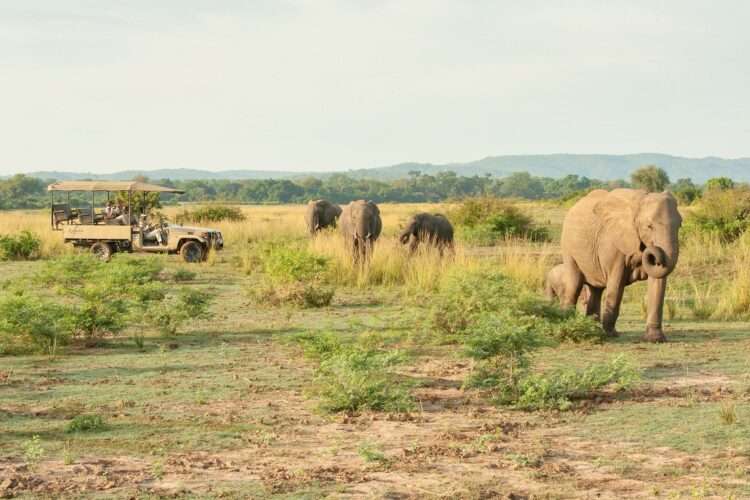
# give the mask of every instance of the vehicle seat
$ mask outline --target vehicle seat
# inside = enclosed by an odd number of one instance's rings
[[[53,221],[55,226],[59,225],[61,222],[65,222],[70,221],[71,217],[71,212],[70,207],[67,203],[60,204],[52,204],[53,217]]]

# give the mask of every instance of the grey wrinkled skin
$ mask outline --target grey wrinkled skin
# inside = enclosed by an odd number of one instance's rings
[[[342,212],[341,207],[326,200],[313,200],[307,203],[305,218],[306,223],[309,234],[313,237],[317,232],[329,227],[336,227],[336,222]]]
[[[375,203],[371,201],[357,200],[350,203],[343,208],[339,221],[341,232],[352,253],[355,262],[365,263],[372,252],[374,244],[382,232],[382,222],[379,209]]]
[[[411,253],[415,252],[420,244],[424,244],[436,247],[442,256],[445,249],[452,250],[454,233],[453,227],[446,217],[441,214],[420,213],[411,217],[407,223],[406,226],[399,236],[399,240],[403,244],[409,243],[409,248]]]
[[[644,340],[657,342],[666,340],[662,329],[663,305],[668,275],[675,269],[679,255],[678,235],[682,220],[677,208],[677,202],[671,193],[647,193],[641,190],[618,189],[611,191],[595,190],[577,202],[568,212],[563,223],[561,242],[563,261],[562,279],[565,287],[560,301],[563,306],[574,306],[584,284],[590,286],[591,298],[586,312],[597,314],[602,295],[606,291],[601,319],[604,330],[611,335],[617,335],[615,328],[625,286],[637,281],[648,280],[647,322]]]

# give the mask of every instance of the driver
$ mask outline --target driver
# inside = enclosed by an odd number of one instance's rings
[[[163,234],[160,225],[150,224],[147,223],[147,215],[143,213],[140,217],[139,226],[141,231],[142,237],[142,241],[157,241],[159,245],[163,245]]]

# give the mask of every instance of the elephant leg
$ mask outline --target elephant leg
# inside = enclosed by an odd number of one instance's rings
[[[570,257],[564,256],[563,259],[564,270],[562,279],[564,284],[560,300],[561,306],[567,308],[576,306],[580,292],[584,284],[584,277],[574,260]]]
[[[607,280],[604,311],[602,318],[602,325],[605,332],[610,336],[617,336],[618,334],[615,327],[619,314],[625,286],[624,264],[614,269]]]
[[[650,342],[663,342],[667,340],[662,329],[663,309],[667,280],[666,278],[648,278],[647,322],[646,332],[643,339]]]
[[[603,290],[602,288],[598,288],[587,285],[586,286],[588,289],[588,299],[585,304],[586,308],[586,316],[593,316],[597,319],[601,319],[601,302]]]

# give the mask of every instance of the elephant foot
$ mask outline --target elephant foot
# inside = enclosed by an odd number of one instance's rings
[[[667,340],[665,335],[660,327],[656,327],[648,326],[644,335],[643,338],[644,341],[658,343],[664,342]]]
[[[605,329],[605,334],[606,336],[611,338],[615,338],[620,336],[620,334],[616,329],[612,328],[613,329]]]

